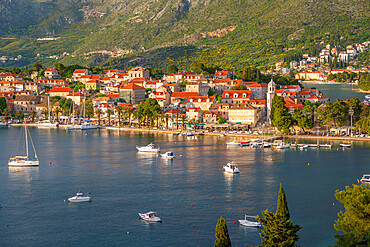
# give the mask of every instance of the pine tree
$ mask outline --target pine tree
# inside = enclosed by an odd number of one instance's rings
[[[277,209],[275,214],[266,210],[262,213],[264,218],[257,216],[257,220],[263,225],[263,229],[262,229],[260,234],[261,240],[263,246],[296,246],[295,243],[299,238],[297,232],[301,229],[301,225],[294,225],[290,219],[290,215],[284,190],[282,185],[280,183],[280,190],[279,192]]]
[[[231,242],[229,236],[227,226],[225,221],[221,216],[216,226],[216,235],[215,233],[216,238],[214,246],[217,247],[227,247],[231,246]]]

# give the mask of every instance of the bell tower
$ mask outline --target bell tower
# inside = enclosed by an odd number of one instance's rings
[[[271,81],[268,84],[267,100],[266,104],[267,108],[267,120],[270,124],[271,123],[270,116],[270,114],[272,106],[272,102],[276,92],[276,85],[271,77]]]

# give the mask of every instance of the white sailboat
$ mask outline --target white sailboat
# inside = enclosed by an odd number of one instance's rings
[[[25,138],[26,152],[26,156],[15,156],[10,158],[8,164],[8,166],[20,167],[31,166],[39,166],[39,161],[37,155],[31,136],[30,137],[30,138],[35,155],[35,160],[31,160],[29,159],[28,140],[28,136],[29,132],[27,129],[26,123],[25,125]]]
[[[82,131],[83,130],[96,129],[99,127],[97,125],[93,123],[89,120],[86,120],[82,123],[80,127]],[[84,113],[83,118],[85,119],[86,107],[86,97],[84,100]]]
[[[74,120],[73,123],[72,125],[68,125],[66,128],[66,130],[77,130],[81,129],[81,126],[80,125],[76,125],[74,122],[75,121],[74,108],[74,93],[73,91],[72,102],[72,106],[71,104],[72,109],[72,113],[73,119]]]
[[[48,95],[48,120],[45,120],[39,123],[38,126],[38,127],[45,128],[57,128],[59,124],[60,123],[52,123],[50,119],[51,119],[50,108],[50,98]]]

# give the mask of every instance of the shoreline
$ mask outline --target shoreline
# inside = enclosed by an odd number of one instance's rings
[[[317,137],[317,136],[293,135],[265,135],[263,136],[259,134],[255,135],[235,133],[203,133],[192,131],[170,130],[153,129],[135,128],[119,127],[113,126],[99,126],[98,128],[100,129],[131,132],[130,131],[145,133],[171,134],[177,134],[190,132],[194,133],[194,135],[215,136],[221,137],[222,134],[225,135],[223,138],[231,137],[246,138],[251,138],[249,139],[257,138],[262,139],[262,137],[265,139],[281,139],[281,138],[314,140],[320,139],[321,140],[344,141],[363,141],[370,142],[370,137],[350,137],[346,136],[342,137],[338,136],[321,136]],[[67,125],[59,125],[59,127],[54,129],[66,129]],[[18,127],[24,124],[13,124],[9,127],[13,126]],[[28,126],[33,127],[37,127],[37,124],[27,124]]]
[[[359,93],[363,93],[370,94],[370,90],[366,91],[367,90],[357,89],[351,89],[354,91]]]
[[[357,85],[357,83],[348,83],[338,82],[322,81],[312,80],[314,81],[302,81],[302,83],[313,84],[331,85]]]

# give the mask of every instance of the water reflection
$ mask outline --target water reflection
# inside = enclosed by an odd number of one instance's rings
[[[38,179],[39,177],[39,167],[15,167],[9,166],[9,178],[11,178],[13,180],[21,180],[26,182],[30,182],[34,179]]]

